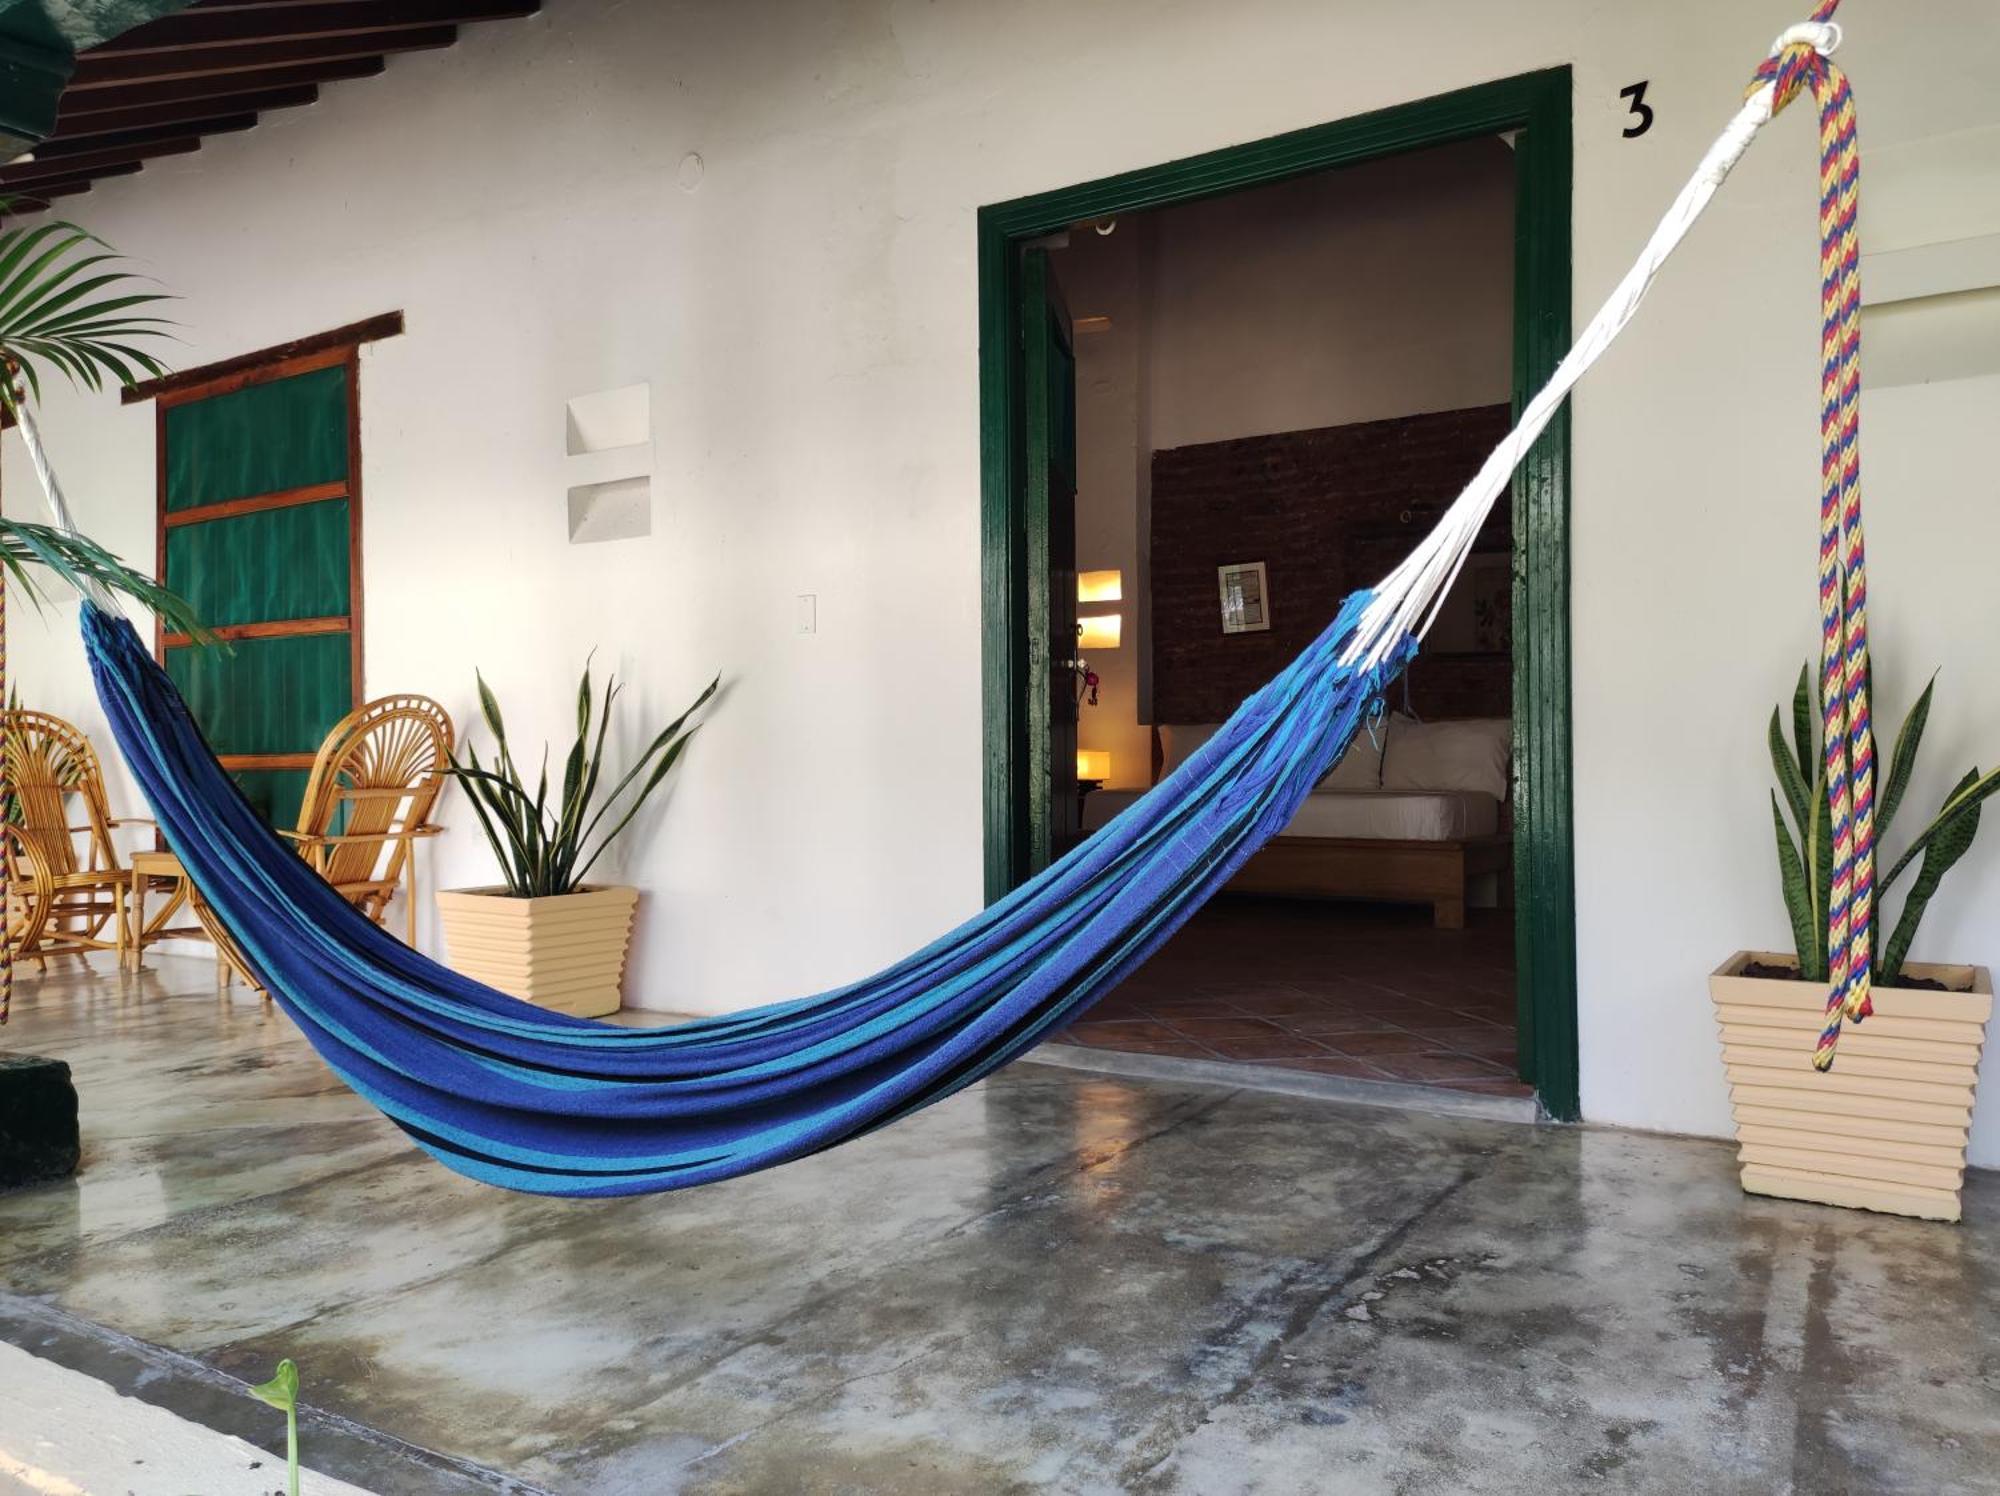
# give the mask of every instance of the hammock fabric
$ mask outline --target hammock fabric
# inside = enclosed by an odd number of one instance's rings
[[[268,829],[217,762],[177,692],[128,623],[86,604],[83,625],[90,662],[113,733],[172,847],[258,977],[340,1076],[446,1164],[478,1179],[525,1191],[585,1196],[636,1193],[718,1180],[829,1147],[945,1097],[1029,1049],[1137,967],[1297,810],[1415,647],[1406,642],[1385,665],[1357,671],[1337,665],[1369,594],[1362,593],[1300,658],[1252,697],[1169,781],[1071,854],[939,941],[865,981],[816,997],[664,1029],[628,1029],[536,1009],[454,973],[405,946],[353,908]]]
[[[803,1156],[896,1120],[994,1071],[1060,1028],[1142,962],[1292,816],[1405,667],[1512,473],[1579,379],[1635,314],[1650,282],[1765,123],[1808,83],[1819,97],[1828,146],[1827,457],[1822,553],[1829,794],[1848,872],[1830,930],[1843,957],[1830,1022],[1866,1013],[1872,783],[1858,493],[1854,480],[1853,126],[1845,82],[1824,56],[1838,43],[1834,0],[1822,0],[1811,21],[1786,32],[1742,107],[1664,217],[1639,259],[1438,526],[1379,587],[1353,595],[1321,636],[1159,787],[1055,865],[938,941],[873,977],[819,996],[659,1030],[631,1030],[535,1009],[456,974],[404,946],[353,909],[264,825],[214,758],[174,687],[108,600],[87,601],[81,620],[91,667],[112,731],[172,848],[258,978],[339,1074],[445,1164],[474,1178],[528,1192],[616,1196],[710,1182]],[[74,528],[25,405],[20,427],[59,522]]]

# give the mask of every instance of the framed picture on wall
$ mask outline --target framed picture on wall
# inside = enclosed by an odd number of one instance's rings
[[[1512,647],[1512,557],[1506,552],[1474,554],[1466,564],[1465,583],[1470,595],[1474,651],[1506,654]]]
[[[1220,605],[1223,634],[1232,634],[1269,630],[1270,620],[1266,563],[1259,561],[1226,565],[1218,568]]]

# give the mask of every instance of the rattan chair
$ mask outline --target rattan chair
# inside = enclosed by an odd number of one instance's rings
[[[342,895],[380,925],[399,886],[406,891],[407,937],[414,944],[416,928],[415,842],[443,830],[429,819],[444,786],[454,737],[452,721],[439,703],[418,695],[396,695],[368,702],[333,727],[318,754],[302,801],[297,830],[282,833]]]
[[[15,708],[0,712],[0,769],[4,769],[4,816],[0,816],[0,853],[9,879],[5,936],[18,959],[34,959],[45,968],[47,956],[114,950],[123,966],[130,939],[127,916],[133,879],[112,841],[113,829],[154,823],[148,820],[111,818],[98,758],[82,731],[64,720],[39,711]],[[80,813],[83,824],[72,824],[71,814]]]

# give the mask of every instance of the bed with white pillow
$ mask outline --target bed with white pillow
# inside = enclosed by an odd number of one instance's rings
[[[1505,718],[1423,722],[1395,714],[1357,737],[1339,763],[1322,779],[1285,829],[1242,868],[1229,886],[1235,891],[1288,896],[1428,903],[1438,928],[1463,928],[1470,882],[1494,874],[1502,904],[1511,902],[1511,840],[1507,813],[1511,775],[1511,726]],[[1212,725],[1160,727],[1164,776],[1214,733]],[[1099,828],[1138,797],[1139,791],[1095,791],[1084,802],[1085,829]]]

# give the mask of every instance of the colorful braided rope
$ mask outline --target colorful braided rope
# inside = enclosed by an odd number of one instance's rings
[[[1860,307],[1858,225],[1859,158],[1853,93],[1844,73],[1811,45],[1801,41],[1785,47],[1760,67],[1757,80],[1774,84],[1774,113],[1809,86],[1819,109],[1821,142],[1822,446],[1819,600],[1822,635],[1820,686],[1832,866],[1827,918],[1829,992],[1825,1024],[1815,1047],[1814,1066],[1830,1069],[1844,1020],[1859,1022],[1872,1012],[1875,755],[1869,694],[1865,559],[1859,485]],[[1821,0],[1811,18],[1829,23],[1840,0]]]

